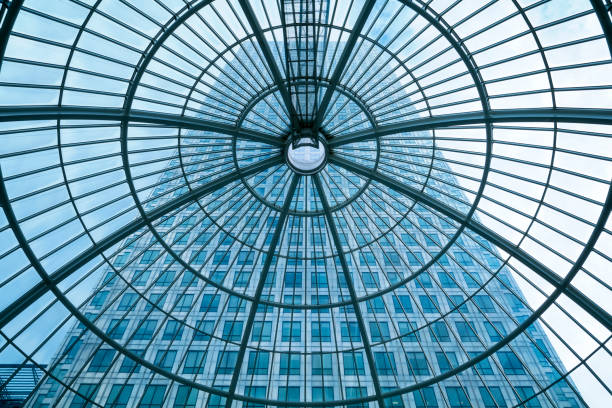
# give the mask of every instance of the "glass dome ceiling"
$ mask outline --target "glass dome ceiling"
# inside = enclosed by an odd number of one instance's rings
[[[241,403],[295,406],[357,406],[363,402],[396,407],[407,395],[426,400],[425,389],[479,381],[487,391],[484,363],[506,370],[500,354],[532,347],[555,374],[543,379],[527,371],[526,381],[503,375],[516,403],[554,405],[557,384],[573,390],[576,406],[608,406],[612,400],[610,367],[612,238],[609,215],[612,207],[612,27],[609,1],[429,1],[53,0],[3,0],[0,10],[0,146],[2,215],[0,219],[0,361],[17,365],[16,373],[0,381],[3,388],[25,363],[38,365],[45,377],[29,397],[32,405],[46,384],[55,383],[58,402],[78,398],[104,407],[106,399],[81,384],[101,350],[110,350],[114,369],[102,367],[101,383],[123,361],[134,361],[127,380],[190,386],[211,406]],[[392,349],[408,351],[407,342],[423,345],[431,337],[449,363],[444,370],[428,353],[418,376],[409,357],[410,375],[385,372],[377,358]],[[292,382],[275,378],[290,354],[321,368],[310,390],[290,399]],[[332,380],[342,388],[327,395],[324,356],[330,356],[330,369],[357,351],[365,354],[363,376],[337,375]],[[171,347],[194,350],[187,333],[204,340],[200,367],[214,373],[205,379],[182,363],[164,364]],[[436,329],[447,323],[459,357],[452,362]],[[67,376],[62,367],[85,342],[92,348]],[[270,375],[260,376],[250,355],[270,359]],[[261,339],[266,316],[274,316],[274,340]],[[472,321],[475,314],[493,330],[487,337]],[[320,340],[294,342],[295,328]],[[494,308],[506,326],[500,330],[486,308]],[[544,332],[558,357],[535,338]],[[162,390],[158,397],[170,406],[175,395]],[[496,297],[502,291],[513,298],[514,306]],[[167,354],[150,353],[162,341]],[[226,317],[241,325],[228,328]],[[525,383],[535,392],[523,394]]]

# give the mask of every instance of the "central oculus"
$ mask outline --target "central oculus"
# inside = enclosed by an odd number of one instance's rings
[[[327,149],[323,137],[314,132],[304,130],[294,133],[291,143],[288,144],[286,154],[288,163],[294,171],[300,174],[314,174],[324,167],[327,157]]]

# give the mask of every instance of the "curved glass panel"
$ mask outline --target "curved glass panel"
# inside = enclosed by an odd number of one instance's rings
[[[182,407],[344,406],[349,407],[612,407],[610,364],[612,239],[612,25],[608,0],[503,1],[171,0],[132,1],[6,0],[0,6],[0,402],[25,406]]]

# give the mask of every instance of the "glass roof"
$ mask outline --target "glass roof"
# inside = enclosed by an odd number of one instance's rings
[[[3,0],[0,9],[0,203],[0,362],[34,365],[59,386],[58,399],[78,396],[100,407],[106,402],[78,386],[86,366],[64,377],[60,366],[79,342],[88,342],[94,350],[113,350],[113,361],[134,360],[140,380],[189,386],[229,407],[242,401],[279,406],[334,406],[366,402],[393,407],[398,396],[421,395],[426,388],[486,380],[475,368],[507,351],[535,348],[555,375],[527,378],[535,393],[523,396],[520,380],[504,376],[518,403],[536,399],[553,406],[555,387],[560,382],[572,390],[579,406],[611,406],[612,225],[612,27],[609,1],[293,0]],[[284,354],[312,359],[330,355],[335,367],[349,352],[365,352],[365,376],[335,376],[344,391],[315,398],[315,389],[291,401],[289,387],[271,373],[259,379],[249,360],[252,352],[265,353],[281,373]],[[425,375],[384,375],[376,359],[389,349],[407,351],[405,342],[430,336],[438,324],[448,324],[459,357],[441,370],[432,356]],[[204,349],[236,354],[224,373],[210,353],[204,365],[217,368],[205,381],[179,364],[169,366],[149,351],[158,345],[193,349],[177,335],[185,330],[206,338]],[[350,342],[282,342],[299,322],[322,337],[326,321],[338,341],[345,323]],[[279,340],[253,341],[267,317],[273,318]],[[148,342],[139,337],[150,313],[159,321]],[[472,326],[475,315],[494,330],[491,342]],[[129,336],[114,336],[115,327],[135,323],[135,316],[142,320]],[[499,331],[486,308],[494,307],[506,326]],[[536,338],[533,329],[545,333],[554,356]],[[161,339],[170,321],[178,327],[174,337]],[[512,307],[496,296],[502,291],[516,301]],[[228,316],[242,326],[226,330]],[[461,324],[477,336],[466,341]],[[326,380],[308,379],[324,389]],[[432,335],[442,350],[444,341]]]

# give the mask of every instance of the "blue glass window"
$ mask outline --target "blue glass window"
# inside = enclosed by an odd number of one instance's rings
[[[377,297],[366,301],[367,311],[370,313],[385,313],[385,304],[382,298],[383,297]]]
[[[440,308],[435,295],[429,295],[431,296],[424,295],[420,295],[419,298],[423,312],[426,313],[439,313]]]
[[[461,340],[465,342],[475,342],[479,340],[476,334],[473,329],[474,326],[472,322],[455,322],[455,326],[459,335]]]
[[[313,342],[327,342],[331,341],[331,335],[330,322],[319,322],[315,321],[311,323],[311,338]]]
[[[241,321],[230,320],[225,322],[223,327],[222,338],[229,341],[233,341],[237,342],[241,340],[243,326],[243,322]]]
[[[173,366],[176,358],[177,352],[176,350],[158,350],[155,358],[154,363],[157,367],[170,371],[172,371]]]
[[[444,373],[450,370],[458,365],[458,361],[455,353],[448,351],[446,353],[440,352],[436,352],[436,358],[440,372],[440,373]]]
[[[142,398],[139,404],[138,408],[161,408],[164,400],[166,385],[148,385],[145,390]]]
[[[410,296],[408,295],[396,295],[398,296],[393,296],[393,299],[394,309],[396,313],[412,313],[413,311]]]
[[[300,288],[302,285],[302,273],[300,272],[286,272],[285,275],[285,280],[284,287],[289,288]]]
[[[332,353],[316,353],[312,355],[312,376],[329,375],[333,375],[332,360]]]
[[[269,357],[269,353],[264,351],[250,351],[249,354],[247,369],[247,374],[252,375],[264,375],[268,374]]]
[[[282,332],[281,341],[286,342],[301,342],[301,322],[291,321],[283,321],[282,324]]]
[[[396,364],[393,352],[375,352],[374,357],[376,368],[379,375],[397,375],[397,371]]]
[[[437,408],[438,406],[436,395],[434,389],[431,387],[426,387],[421,389],[414,392],[413,394],[415,402],[415,408]]]
[[[379,342],[390,339],[390,334],[388,324],[387,322],[370,322],[369,324],[371,336],[373,342]]]
[[[490,387],[479,387],[480,396],[485,408],[506,408],[507,404],[501,391],[500,387],[488,386]]]
[[[348,322],[344,321],[340,323],[341,327],[341,335],[342,341],[347,342],[361,342],[361,337],[358,324],[356,321],[350,321]]]
[[[521,401],[524,401],[530,398],[529,401],[525,402],[522,406],[526,408],[541,408],[541,405],[539,401],[537,396],[532,398],[531,397],[535,394],[533,388],[530,386],[519,386],[515,387]]]
[[[343,357],[344,375],[365,375],[365,369],[363,357],[361,352],[343,352]]]
[[[203,374],[206,357],[206,351],[200,350],[188,350],[185,356],[185,361],[182,372],[184,374]]]
[[[280,353],[280,368],[279,375],[300,375],[300,369],[301,355],[296,353]]]
[[[361,267],[362,266],[376,266],[376,258],[374,254],[371,252],[365,251],[359,253],[359,258]]]
[[[413,330],[417,328],[415,322],[400,321],[398,324],[399,329],[399,333],[402,337],[401,336],[401,341],[406,342],[419,342],[419,332],[417,331],[413,332]]]
[[[159,250],[146,250],[143,254],[140,261],[140,264],[149,264],[155,261],[155,260],[158,256],[160,252]]]
[[[451,339],[447,325],[442,321],[437,321],[432,323],[429,327],[430,327],[430,336],[432,341],[437,343],[438,342],[450,342]]]
[[[199,330],[194,330],[193,341],[210,341],[210,335],[212,335],[214,331],[214,327],[215,321],[213,320],[197,320],[195,327]]]
[[[110,408],[127,408],[128,406],[129,399],[133,389],[133,385],[127,384],[114,384],[111,389],[106,402],[104,406]]]
[[[218,355],[217,363],[216,368],[216,374],[233,374],[236,364],[237,357],[238,351],[220,351]]]
[[[133,305],[137,302],[138,298],[138,296],[136,293],[132,293],[128,292],[123,295],[117,307],[118,312],[119,311],[126,311],[131,309]]]
[[[422,352],[406,352],[406,356],[409,370],[412,375],[429,375],[430,372],[425,354]]]
[[[311,275],[311,287],[314,288],[327,288],[328,286],[327,273],[325,272],[312,272]]]
[[[173,408],[196,408],[199,391],[195,388],[183,385],[179,385],[177,389],[176,397],[175,398]]]
[[[114,356],[116,351],[112,349],[98,349],[93,356],[90,365],[88,369],[89,372],[106,372],[110,367]]]
[[[183,332],[184,327],[179,321],[173,320],[169,320],[166,324],[166,326],[161,340],[168,340],[172,341],[177,340],[181,340]]]
[[[271,340],[272,322],[270,321],[255,321],[253,324],[252,334],[251,337],[251,341],[262,342],[269,341]]]
[[[133,340],[150,340],[152,337],[154,332],[157,325],[157,320],[147,319],[142,322],[141,326],[137,328],[133,336]]]
[[[216,312],[218,309],[220,299],[220,295],[206,294],[204,294],[202,298],[201,304],[200,307],[200,312]]]
[[[478,306],[483,313],[494,313],[496,310],[493,303],[491,299],[488,295],[477,295],[472,299],[474,299],[474,303]]]
[[[501,351],[497,353],[497,356],[503,369],[505,374],[512,375],[520,375],[525,374],[524,368],[521,362],[517,356],[512,352],[501,352]]]
[[[461,265],[466,266],[470,266],[474,264],[474,262],[471,256],[464,251],[456,251],[455,250],[454,255],[456,259]]]
[[[469,401],[465,392],[461,387],[446,387],[446,391],[449,401],[451,408],[473,408]]]

